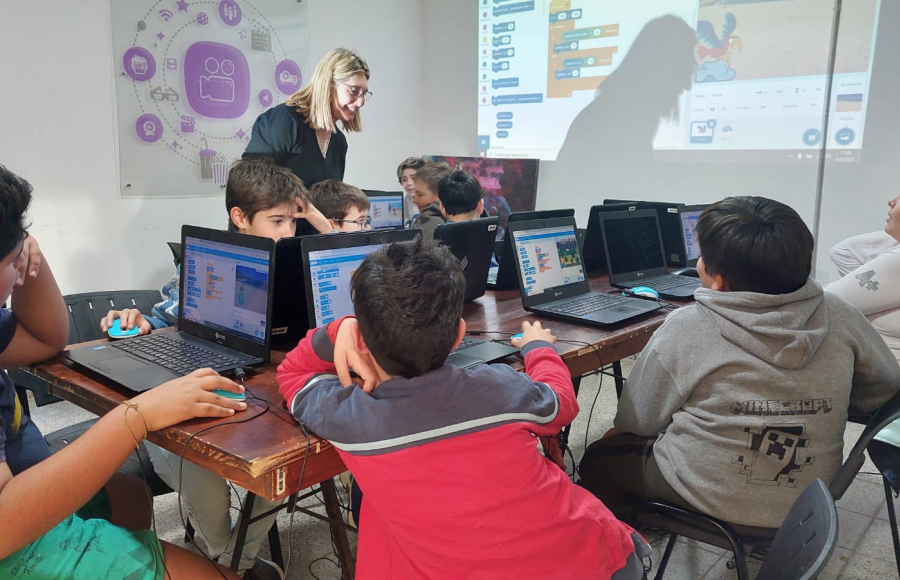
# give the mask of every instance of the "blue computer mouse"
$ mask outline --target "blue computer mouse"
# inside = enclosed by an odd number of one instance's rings
[[[636,296],[647,297],[647,298],[658,299],[659,295],[657,291],[649,287],[643,286],[639,286],[631,289],[632,294]]]
[[[522,338],[523,334],[524,333],[520,332],[511,336],[510,339],[513,339]]]
[[[120,319],[115,319],[107,331],[108,335],[111,340],[115,340],[137,336],[140,332],[139,326],[136,326],[130,330],[122,328]]]
[[[217,389],[212,391],[215,394],[228,398],[236,400],[242,401],[246,399],[246,392],[236,393],[220,389]]]

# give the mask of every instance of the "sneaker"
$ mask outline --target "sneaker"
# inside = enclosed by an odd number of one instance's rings
[[[285,576],[284,571],[275,563],[256,556],[253,567],[245,571],[243,575],[244,580],[284,580]]]

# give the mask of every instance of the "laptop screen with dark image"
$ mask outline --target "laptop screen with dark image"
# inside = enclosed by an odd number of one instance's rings
[[[266,251],[190,237],[185,239],[183,266],[186,270],[180,296],[180,306],[184,319],[261,344],[265,344],[270,270],[269,255]]]
[[[681,213],[681,224],[686,254],[686,260],[696,260],[700,258],[700,248],[696,238],[696,232],[697,222],[703,210],[685,212]]]
[[[610,274],[621,274],[665,267],[665,262],[660,243],[660,235],[655,215],[644,217],[632,217],[604,220],[605,240],[609,258],[609,268]]]
[[[575,235],[575,229],[571,226],[560,226],[513,232],[514,251],[516,252],[524,286],[524,294],[529,297],[551,292],[568,285],[582,283],[585,279],[583,267]]]

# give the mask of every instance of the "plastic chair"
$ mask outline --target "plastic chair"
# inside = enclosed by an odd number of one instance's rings
[[[894,502],[894,491],[900,489],[900,448],[886,441],[874,439],[867,444],[867,450],[876,467],[882,475],[884,489],[888,512],[895,558],[898,568],[898,576],[900,576],[900,533],[898,535],[897,520]],[[900,416],[900,401],[895,401],[896,397],[881,409],[876,417],[881,425],[876,434]],[[891,403],[896,403],[892,408]]]
[[[792,507],[779,529],[757,576],[757,580],[809,580],[815,578],[827,564],[835,549],[838,533],[838,519],[835,504],[827,486],[819,477],[807,487]]]
[[[731,551],[733,555],[733,565],[730,561],[728,567],[736,570],[740,580],[749,579],[745,558],[752,556],[762,557],[770,547],[778,531],[773,528],[759,528],[735,525],[702,513],[669,504],[665,502],[649,501],[639,505],[631,512],[628,523],[633,526],[653,527],[669,532],[670,536],[655,579],[661,580],[678,536],[682,536]],[[900,392],[881,407],[871,418],[847,458],[829,485],[831,496],[836,501],[841,499],[865,462],[865,451],[877,433],[900,416]]]

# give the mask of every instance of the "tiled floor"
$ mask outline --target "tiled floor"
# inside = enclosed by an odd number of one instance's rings
[[[889,524],[880,476],[866,474],[875,472],[874,466],[868,461],[843,499],[838,503],[839,525],[839,544],[821,579],[830,580],[839,578],[854,579],[881,579],[898,578],[898,569],[894,558]],[[320,578],[324,579],[341,578],[333,556],[328,527],[325,523],[298,513],[294,519],[292,532],[287,514],[279,515],[278,522],[285,558],[291,545],[291,561],[287,578],[296,579]],[[612,378],[604,377],[598,394],[599,378],[595,376],[583,380],[579,397],[581,412],[571,428],[570,443],[574,457],[580,460],[585,444],[598,438],[612,426],[616,402]],[[725,567],[731,556],[719,548],[680,539],[673,552],[665,577],[673,579],[735,579],[738,575]],[[32,409],[33,419],[45,434],[91,417],[88,413],[66,402]],[[182,545],[182,532],[175,493],[155,499],[158,534],[164,539]],[[850,425],[845,436],[845,452],[849,451],[862,430],[862,426]],[[657,563],[665,546],[665,539],[648,534],[654,550],[652,562]],[[324,509],[316,497],[305,501],[306,506],[324,513]],[[752,577],[759,568],[759,562],[752,561],[748,563]],[[630,361],[623,361],[625,375],[630,367]],[[589,421],[588,412],[593,403],[594,409]],[[355,549],[356,538],[351,533],[351,541]],[[264,546],[261,556],[265,557],[268,549]]]

